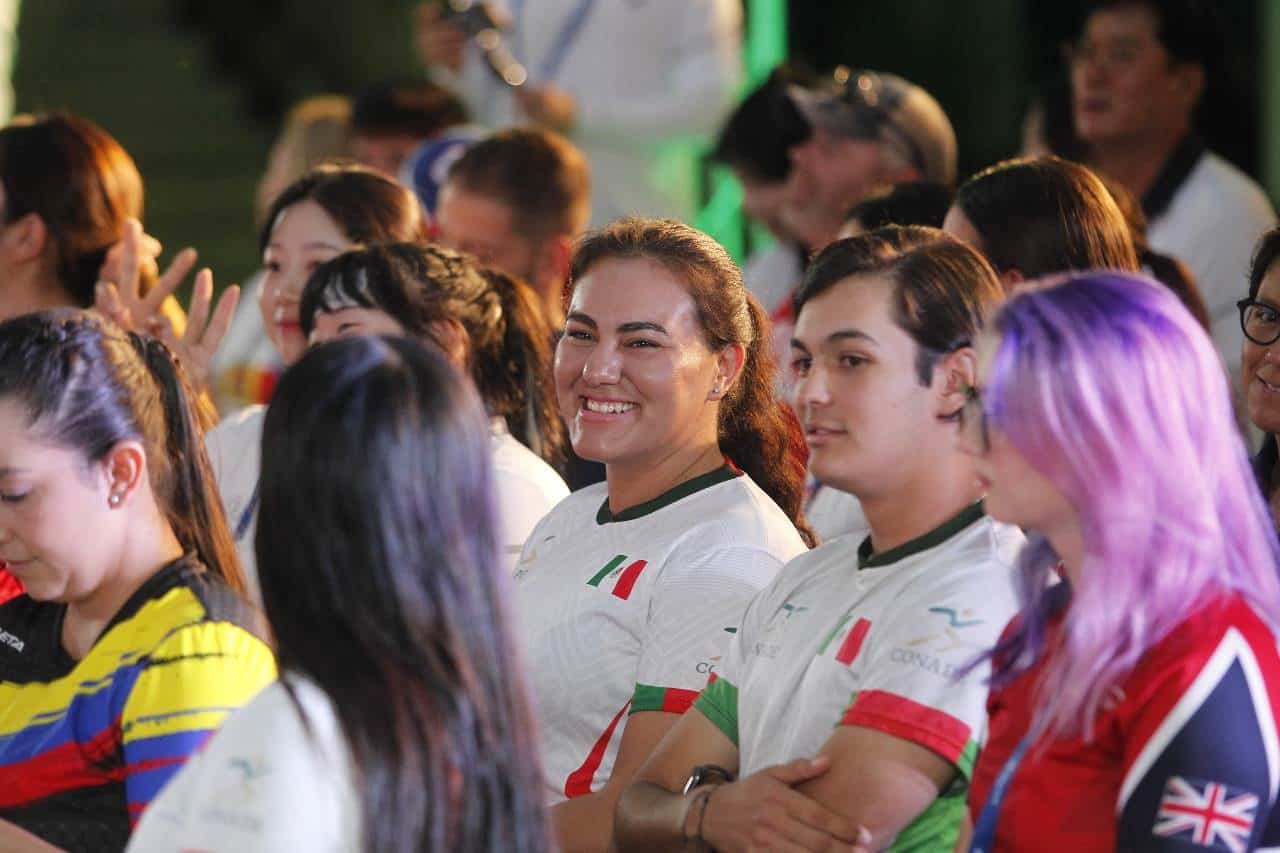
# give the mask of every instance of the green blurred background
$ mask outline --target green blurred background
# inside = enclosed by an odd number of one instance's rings
[[[184,245],[196,245],[220,285],[244,278],[257,267],[253,189],[281,115],[295,99],[325,91],[349,93],[374,80],[421,74],[411,49],[410,0],[23,0],[13,81],[20,112],[67,108],[103,124],[134,154],[147,185],[147,229],[165,243],[167,256]],[[896,72],[932,90],[951,116],[959,136],[962,175],[1017,152],[1022,114],[1038,87],[1059,69],[1059,44],[1072,34],[1082,8],[1079,0],[791,0],[747,0],[751,60],[759,73],[782,50],[822,71],[840,63]],[[1231,33],[1229,83],[1219,92],[1205,129],[1212,145],[1276,188],[1275,146],[1260,147],[1263,105],[1279,97],[1258,81],[1277,77],[1262,44],[1267,32],[1280,32],[1280,1],[1222,0]],[[718,222],[715,229],[741,249],[734,223]],[[732,187],[722,191],[721,210],[732,208]],[[709,199],[715,180],[706,180]]]

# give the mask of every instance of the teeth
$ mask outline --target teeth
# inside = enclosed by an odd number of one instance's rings
[[[613,402],[597,401],[589,399],[584,399],[584,406],[588,411],[600,413],[607,413],[614,414],[626,412],[636,407],[636,404],[627,402]]]
[[[1258,381],[1266,387],[1269,391],[1280,393],[1280,386],[1273,385],[1260,377],[1255,377]]]

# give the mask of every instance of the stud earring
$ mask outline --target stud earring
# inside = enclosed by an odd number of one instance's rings
[[[120,493],[114,493],[109,496],[109,505],[114,508],[119,506],[123,499],[123,495]]]

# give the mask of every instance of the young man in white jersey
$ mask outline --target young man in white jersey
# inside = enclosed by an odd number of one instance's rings
[[[1003,293],[993,269],[975,252],[934,229],[890,227],[834,243],[815,259],[797,296],[798,319],[792,344],[797,406],[806,429],[814,475],[858,496],[872,532],[865,540],[845,536],[795,558],[750,605],[709,685],[647,762],[619,802],[615,840],[620,850],[678,849],[689,840],[723,852],[751,849],[847,850],[865,826],[872,846],[950,851],[962,821],[966,786],[984,730],[986,689],[982,668],[958,679],[957,673],[995,640],[1016,607],[1011,564],[1024,539],[1018,530],[985,517],[972,464],[956,445],[958,417],[974,378],[973,335]]]

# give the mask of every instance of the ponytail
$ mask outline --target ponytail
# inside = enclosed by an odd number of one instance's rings
[[[160,341],[130,332],[129,337],[159,389],[166,445],[163,449],[164,466],[156,466],[162,476],[157,495],[162,510],[184,550],[194,552],[205,566],[238,593],[245,593],[246,584],[215,482],[196,412],[196,398],[182,370],[168,348]]]
[[[481,272],[499,298],[502,310],[500,350],[490,356],[500,364],[509,397],[513,404],[504,415],[510,432],[554,468],[562,470],[567,456],[565,428],[558,412],[552,379],[551,331],[535,292],[525,283],[494,269],[484,267]],[[479,354],[473,353],[473,366]],[[472,372],[480,372],[476,365]]]
[[[808,546],[815,546],[816,538],[803,517],[804,483],[808,454],[802,428],[792,408],[775,397],[774,389],[778,368],[771,341],[771,324],[755,296],[746,295],[753,337],[746,345],[746,354],[741,375],[721,405],[719,424],[720,449],[767,494],[771,497],[792,521]]]

